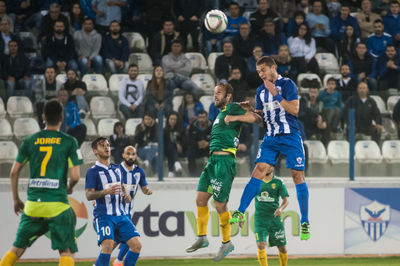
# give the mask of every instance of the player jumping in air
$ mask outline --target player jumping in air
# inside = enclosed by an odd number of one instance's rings
[[[122,155],[124,161],[120,164],[120,168],[122,176],[122,182],[125,187],[126,192],[130,194],[131,202],[123,202],[125,212],[129,219],[131,219],[133,210],[133,199],[135,198],[139,185],[142,191],[146,195],[151,195],[152,191],[149,186],[145,178],[145,174],[142,168],[136,165],[135,164],[137,158],[137,154],[136,149],[132,146],[126,146]],[[129,245],[122,243],[120,246],[120,250],[117,259],[113,262],[113,266],[123,266],[123,261],[125,256],[129,249]]]
[[[216,107],[221,109],[213,125],[211,133],[210,150],[210,156],[207,164],[203,170],[198,184],[196,200],[197,210],[197,237],[194,243],[185,250],[188,252],[193,252],[200,248],[208,247],[209,242],[206,236],[209,217],[208,201],[213,196],[215,207],[219,215],[222,238],[222,244],[218,252],[214,258],[216,262],[221,260],[233,250],[234,246],[230,240],[231,232],[231,227],[229,223],[230,215],[227,205],[231,188],[236,172],[236,162],[235,158],[237,147],[239,143],[239,136],[241,128],[241,122],[234,122],[227,124],[223,121],[227,115],[241,115],[253,123],[262,119],[257,114],[243,109],[237,103],[232,103],[233,89],[229,83],[217,85],[214,90],[214,99]]]
[[[125,206],[123,206],[123,202],[127,203],[131,202],[131,197],[122,184],[121,172],[119,166],[110,163],[111,152],[109,143],[107,139],[103,137],[99,137],[92,142],[92,149],[97,158],[95,165],[86,173],[86,182],[85,186],[86,192],[86,196],[89,201],[96,200],[93,212],[94,220],[94,226],[97,233],[98,245],[101,246],[101,252],[95,263],[96,266],[109,266],[111,254],[115,246],[119,243],[125,243],[130,247],[124,261],[124,265],[131,266],[136,265],[141,248],[140,236],[130,218],[125,212]]]
[[[74,186],[78,183],[80,176],[80,164],[82,164],[82,156],[76,139],[59,131],[63,120],[63,106],[56,100],[51,100],[45,103],[43,118],[47,128],[25,138],[21,145],[15,162],[12,167],[10,175],[14,206],[14,210],[17,215],[22,212],[21,218],[15,241],[12,248],[1,259],[0,266],[7,266],[14,265],[19,257],[42,235],[49,231],[51,235],[52,249],[59,250],[60,255],[59,266],[74,266],[73,256],[77,249],[75,234],[76,216],[69,204],[67,194],[71,194]],[[29,160],[30,174],[27,192],[28,198],[25,204],[20,200],[18,193],[18,182],[20,171]],[[69,168],[69,183],[67,176]]]
[[[241,222],[245,219],[244,213],[254,197],[259,193],[263,178],[270,172],[275,164],[280,153],[286,155],[286,167],[291,169],[293,180],[296,186],[297,196],[301,214],[301,231],[300,236],[301,240],[306,240],[310,238],[310,229],[308,217],[308,201],[309,195],[307,186],[305,180],[305,159],[303,145],[297,123],[297,115],[299,111],[299,104],[296,84],[290,79],[281,77],[277,72],[277,66],[275,62],[271,57],[263,56],[257,62],[256,66],[258,74],[263,81],[262,85],[258,87],[256,95],[256,112],[262,116],[267,128],[263,141],[259,148],[256,160],[256,165],[253,171],[251,179],[244,189],[241,199],[239,209],[233,213],[230,223],[236,223]],[[230,122],[234,121],[249,122],[246,117],[240,116],[226,116],[225,121]],[[252,108],[248,103],[244,103],[240,106],[249,110]]]

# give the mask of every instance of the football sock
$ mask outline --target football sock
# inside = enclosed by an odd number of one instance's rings
[[[74,266],[74,259],[72,257],[66,256],[61,256],[59,260],[59,266]]]
[[[256,178],[252,177],[251,177],[250,181],[249,181],[244,190],[242,195],[240,205],[238,210],[242,213],[244,214],[246,210],[255,196],[259,193],[262,181]]]
[[[297,197],[299,205],[301,216],[301,224],[304,222],[309,222],[308,217],[308,204],[309,194],[307,185],[304,181],[304,183],[298,184],[296,185]]]
[[[266,250],[264,249],[257,249],[257,256],[260,266],[268,266]]]
[[[124,266],[132,266],[136,265],[136,263],[138,259],[139,255],[140,254],[129,250],[125,258],[124,262]]]
[[[123,261],[123,260],[129,249],[129,246],[126,244],[121,244],[120,246],[120,250],[117,258],[119,261]]]
[[[16,254],[14,252],[10,251],[8,251],[3,257],[0,262],[0,266],[11,266],[15,265],[16,262],[18,258]]]
[[[209,210],[208,206],[202,207],[197,206],[197,235],[199,236],[203,236],[207,234],[207,228],[209,217]]]
[[[100,254],[95,263],[96,266],[109,266],[111,254],[107,254],[101,253]]]
[[[231,235],[231,226],[229,222],[231,216],[229,211],[228,211],[221,214],[219,214],[220,224],[221,231],[222,237],[222,242],[225,243],[230,241]]]
[[[279,256],[280,266],[287,266],[288,258],[288,253],[283,253],[279,251]]]

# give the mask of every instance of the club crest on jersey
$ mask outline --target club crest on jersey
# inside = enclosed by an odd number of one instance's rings
[[[376,201],[374,201],[366,205],[362,205],[360,211],[360,216],[361,224],[364,230],[369,237],[375,242],[379,240],[383,236],[387,229],[390,221],[390,206],[382,204]]]
[[[302,158],[301,157],[297,157],[296,160],[299,165],[302,163]]]
[[[276,189],[276,184],[274,183],[271,185],[272,189]]]

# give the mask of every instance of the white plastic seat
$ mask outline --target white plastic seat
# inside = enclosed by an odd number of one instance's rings
[[[328,157],[333,164],[344,163],[348,163],[349,161],[349,142],[345,140],[333,140],[329,142],[327,149]]]
[[[91,141],[84,141],[81,146],[80,149],[82,154],[83,160],[85,164],[92,164],[96,162],[97,160],[97,159],[93,152],[91,145]]]
[[[144,86],[145,91],[146,90],[148,82],[151,80],[152,76],[152,74],[139,74],[137,77],[137,79],[142,81]]]
[[[201,53],[193,52],[189,53],[185,53],[185,57],[189,59],[191,61],[192,69],[193,70],[199,70],[204,71],[207,69],[207,65],[206,61],[204,57]]]
[[[0,100],[0,118],[4,118],[6,115],[5,105],[1,97]]]
[[[96,127],[93,121],[89,118],[84,118],[86,119],[82,119],[82,123],[86,125],[87,130],[86,131],[86,138],[89,139],[95,138],[97,136],[97,132]]]
[[[145,51],[146,47],[145,41],[141,34],[137,32],[125,32],[121,34],[128,39],[129,47],[131,51]]]
[[[297,83],[298,87],[301,87],[301,83],[303,79],[307,79],[311,80],[316,79],[319,81],[320,86],[322,86],[322,83],[320,78],[317,74],[311,73],[300,73],[297,78]]]
[[[107,82],[103,75],[101,74],[87,74],[83,76],[82,81],[86,83],[88,92],[92,94],[99,95],[107,95],[108,93]]]
[[[177,112],[178,112],[179,106],[182,104],[183,96],[174,96],[172,102],[173,106],[173,110]]]
[[[206,110],[208,113],[209,108],[212,103],[213,101],[214,103],[214,97],[212,96],[203,96],[200,98],[200,102],[203,104],[204,110]]]
[[[18,153],[18,149],[15,143],[11,141],[0,141],[0,151],[1,149],[0,156],[0,163],[12,163],[14,162],[16,158]]]
[[[325,74],[323,80],[323,86],[326,87],[327,85],[327,81],[328,79],[333,77],[334,79],[339,80],[341,78],[341,74],[340,74],[336,73],[338,74]]]
[[[211,73],[214,74],[215,74],[214,72],[215,68],[215,64],[217,57],[223,54],[222,52],[212,52],[214,53],[210,53],[207,59],[208,67]]]
[[[17,118],[14,122],[13,127],[13,131],[15,136],[20,140],[27,136],[37,132],[40,130],[38,123],[35,119],[31,118]]]
[[[382,124],[383,128],[382,137],[384,137],[392,139],[397,139],[398,135],[397,131],[397,127],[394,121],[390,118],[386,117],[382,117]]]
[[[355,159],[361,163],[381,163],[382,159],[382,157],[380,149],[376,142],[371,140],[363,140],[361,141],[357,141],[355,147]]]
[[[139,68],[139,73],[147,73],[152,72],[153,67],[153,63],[151,57],[146,53],[131,53],[129,57],[129,63],[132,64],[137,64]]]
[[[307,145],[308,149],[308,158],[311,163],[324,163],[327,161],[327,157],[326,150],[322,142],[320,141],[314,140],[316,141],[307,140],[303,142]]]
[[[57,80],[63,84],[67,81],[67,75],[65,74],[59,74],[56,76],[56,80]]]
[[[11,125],[8,120],[4,118],[0,118],[0,139],[7,140],[11,139],[13,135],[12,129]]]
[[[370,95],[370,96],[376,103],[379,110],[381,114],[386,114],[388,112],[386,108],[386,104],[385,103],[381,97],[377,95]]]
[[[116,113],[114,103],[111,98],[104,96],[96,96],[91,99],[90,104],[90,108],[92,115],[93,119],[107,118],[114,117]]]
[[[114,124],[117,122],[119,122],[119,120],[114,118],[102,118],[98,123],[98,132],[99,136],[107,137],[107,138],[113,134]]]
[[[142,122],[142,118],[131,118],[127,120],[125,126],[125,132],[128,136],[132,136],[135,135],[135,131],[137,126]]]
[[[315,55],[315,59],[317,60],[319,66],[320,72],[324,73],[328,73],[332,74],[339,73],[339,66],[338,61],[334,54],[330,53],[318,53]]]
[[[389,141],[384,141],[382,145],[382,155],[384,159],[387,163],[400,163],[400,140],[387,140]]]
[[[25,52],[30,52],[34,51],[38,48],[37,45],[37,39],[33,33],[28,31],[29,32],[19,32],[19,38],[21,39],[23,47]]]
[[[110,76],[109,81],[109,88],[112,94],[117,95],[120,87],[121,82],[125,79],[124,78],[128,77],[128,74],[114,74]]]
[[[191,77],[191,79],[198,87],[202,89],[206,92],[213,93],[215,85],[215,82],[213,78],[210,74],[204,73],[200,73],[198,74],[193,74]]]
[[[7,111],[11,118],[12,117],[22,117],[31,116],[33,113],[33,107],[31,102],[28,97],[24,96],[13,96],[8,99],[7,104]]]
[[[389,96],[387,100],[387,108],[389,113],[392,114],[395,106],[400,99],[400,96]]]

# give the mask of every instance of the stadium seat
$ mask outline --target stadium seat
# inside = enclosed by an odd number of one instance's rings
[[[94,119],[106,118],[115,117],[116,113],[114,103],[111,98],[104,96],[96,96],[91,99],[90,104],[90,108],[92,115]]]
[[[339,73],[339,66],[338,61],[334,54],[328,53],[318,53],[315,55],[315,59],[317,60],[319,67],[321,73],[334,74]]]
[[[82,81],[86,83],[87,87],[87,91],[92,95],[107,95],[108,93],[107,82],[103,75],[101,74],[87,74],[83,76]]]
[[[382,155],[384,159],[387,163],[400,163],[400,140],[387,140],[389,141],[384,141],[382,145]]]
[[[204,73],[200,73],[198,74],[194,74],[191,76],[191,80],[200,88],[206,92],[207,94],[212,93],[213,93],[215,85],[215,82],[213,78],[210,74]]]
[[[361,163],[381,163],[382,159],[382,157],[380,149],[376,142],[371,140],[363,140],[361,141],[357,141],[355,147],[355,159]]]
[[[217,57],[223,54],[222,52],[212,52],[214,53],[210,53],[207,60],[208,64],[208,67],[211,73],[214,75],[215,63]]]
[[[12,138],[13,134],[11,126],[8,120],[4,118],[0,118],[0,139],[4,140],[8,140]]]
[[[1,97],[0,99],[0,118],[4,118],[6,116],[6,112],[4,103]]]
[[[332,77],[336,79],[337,80],[341,78],[341,74],[328,74],[324,75],[323,81],[323,85],[321,86],[324,86],[326,89],[327,84],[327,80]]]
[[[84,141],[81,146],[80,149],[82,154],[83,160],[85,164],[92,164],[96,162],[97,160],[97,159],[93,152],[91,145],[91,141]]]
[[[137,79],[142,81],[144,85],[144,89],[146,90],[148,82],[151,80],[152,76],[152,74],[139,74],[137,77]]]
[[[128,77],[128,74],[114,74],[110,76],[109,81],[109,88],[112,94],[114,95],[118,95],[118,93],[120,86],[121,81],[126,77]]]
[[[397,139],[398,135],[397,131],[397,127],[394,121],[390,118],[386,117],[382,117],[382,123],[383,129],[382,136],[383,138],[392,139]]]
[[[327,157],[326,150],[322,142],[320,141],[314,140],[316,141],[307,140],[303,142],[307,145],[308,149],[308,160],[312,163],[324,163],[327,161]]]
[[[392,114],[393,112],[393,110],[395,106],[400,99],[400,96],[389,96],[387,100],[387,108],[389,113]]]
[[[387,114],[388,112],[386,108],[386,104],[385,103],[381,97],[377,95],[370,95],[370,96],[376,103],[379,110],[381,114]]]
[[[17,139],[21,140],[27,136],[37,132],[40,130],[38,123],[35,119],[31,118],[18,118],[14,121],[13,130],[14,134],[17,138]]]
[[[212,102],[214,102],[214,97],[212,96],[202,96],[200,99],[200,101],[203,105],[205,111],[209,112],[209,108]]]
[[[192,73],[198,71],[205,72],[203,71],[207,70],[207,65],[206,61],[204,57],[201,53],[192,52],[190,53],[185,53],[185,57],[189,59],[191,61],[192,69]]]
[[[328,157],[333,164],[344,163],[348,163],[349,161],[349,145],[348,141],[344,140],[333,140],[329,142],[327,149]]]
[[[64,84],[66,82],[67,78],[66,74],[59,74],[56,76],[56,80],[57,80],[62,83]]]
[[[107,137],[107,138],[113,134],[114,124],[117,122],[119,122],[119,120],[114,118],[103,118],[105,119],[101,119],[98,123],[98,132],[99,136]]]
[[[10,116],[11,117],[15,118],[16,117],[24,117],[31,116],[33,113],[33,107],[31,102],[28,97],[24,96],[10,96],[7,102],[7,111]]]
[[[317,74],[311,73],[300,73],[297,78],[297,84],[300,91],[300,93],[308,93],[308,88],[303,88],[301,85],[301,83],[303,79],[307,79],[311,80],[316,79],[319,81],[320,86],[322,86],[322,83],[320,78]],[[318,88],[321,89],[321,88],[322,87]]]
[[[93,121],[89,118],[84,118],[86,119],[82,119],[82,123],[85,124],[87,129],[86,134],[86,139],[92,139],[96,137],[97,137],[97,132],[96,127]]]
[[[37,39],[33,33],[31,32],[19,32],[19,34],[18,34],[21,40],[24,52],[33,52],[37,50],[38,49],[37,42],[38,44]]]
[[[128,39],[129,47],[131,52],[141,52],[146,50],[146,46],[145,41],[141,34],[137,32],[125,32],[121,34]]]
[[[173,110],[177,112],[178,112],[179,107],[182,103],[183,96],[174,96],[172,101],[173,105]]]
[[[151,73],[153,69],[153,63],[151,57],[146,53],[131,53],[129,57],[129,63],[138,65],[139,69],[139,73]]]
[[[12,163],[14,162],[16,158],[18,153],[18,149],[15,143],[11,141],[0,141],[0,151],[1,149],[0,158],[0,163]]]
[[[131,118],[127,120],[125,126],[125,132],[128,136],[132,136],[135,135],[135,131],[138,124],[139,125],[142,121],[142,119],[140,118]]]

